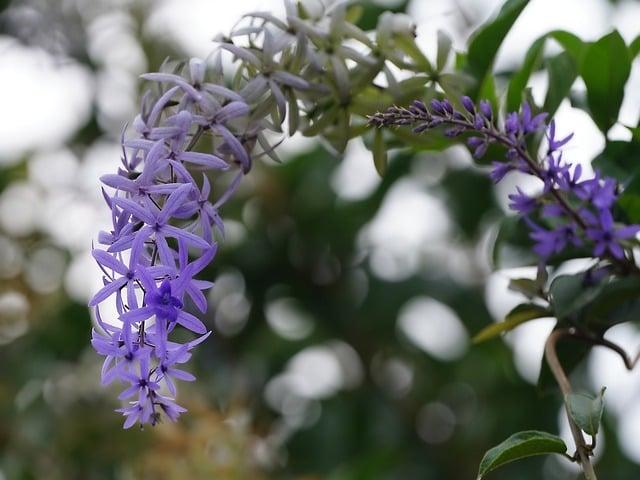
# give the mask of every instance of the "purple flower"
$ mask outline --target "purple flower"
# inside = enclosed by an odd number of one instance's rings
[[[537,199],[524,194],[520,188],[516,187],[518,193],[511,194],[507,196],[511,201],[509,208],[523,215],[528,214],[532,212],[537,208],[538,204]]]
[[[509,163],[493,161],[492,164],[492,169],[489,175],[492,181],[496,183],[500,182],[506,175],[508,173],[514,170],[516,168],[511,164]]]
[[[537,131],[544,125],[544,121],[548,115],[545,111],[534,116],[532,114],[529,104],[525,101],[522,105],[520,117],[520,129],[523,134],[529,134]]]
[[[547,134],[548,146],[548,155],[558,150],[566,144],[571,140],[574,134],[572,133],[560,140],[556,140],[555,136],[556,134],[556,130],[555,121],[551,120]]]
[[[582,245],[582,240],[580,239],[576,225],[572,223],[568,223],[560,226],[554,229],[548,230],[541,227],[532,221],[525,217],[526,220],[531,230],[530,237],[536,242],[533,248],[534,252],[540,256],[543,260],[547,260],[551,256],[560,252],[569,244],[577,246]]]
[[[101,180],[113,193],[102,190],[105,202],[111,210],[112,230],[99,233],[98,240],[106,249],[94,248],[92,253],[103,273],[103,286],[89,302],[96,312],[97,327],[92,333],[92,346],[104,359],[101,377],[103,385],[119,381],[126,385],[118,398],[129,402],[117,411],[125,416],[124,429],[136,424],[156,424],[162,414],[174,421],[186,410],[175,402],[176,380],[193,381],[196,377],[177,366],[190,360],[192,349],[207,338],[210,333],[202,321],[186,310],[185,300],[190,299],[199,311],[206,312],[207,300],[203,293],[213,283],[195,278],[214,258],[217,248],[212,227],[225,231],[219,209],[235,191],[251,164],[246,136],[247,130],[256,138],[265,127],[250,124],[249,129],[238,132],[233,125],[239,117],[247,117],[251,109],[240,94],[219,85],[206,83],[206,68],[204,62],[194,59],[189,63],[187,79],[176,73],[156,73],[143,76],[150,81],[173,84],[156,99],[148,92],[143,96],[141,112],[133,123],[139,138],[123,139],[122,167],[116,173],[102,176]],[[189,169],[205,169],[211,172],[221,172],[234,168],[234,163],[240,165],[228,187],[216,200],[210,199],[211,187],[208,176],[204,175],[201,187],[196,183]],[[115,299],[117,326],[103,321],[99,307],[109,299]],[[207,128],[216,138],[212,152],[201,152],[192,150]],[[171,340],[172,331],[180,327],[200,336],[181,344]],[[302,86],[295,76],[278,75],[278,82]],[[172,397],[160,395],[161,389],[166,389]]]
[[[601,179],[599,172],[596,172],[596,176],[592,179],[586,180],[578,184],[575,192],[578,197],[584,201],[589,202],[599,209],[610,209],[615,202],[617,197],[616,188],[617,190],[617,184],[615,180],[610,178]]]
[[[586,229],[586,235],[595,242],[594,251],[594,255],[600,257],[604,256],[607,252],[619,259],[624,259],[624,251],[620,241],[633,238],[640,230],[640,225],[633,225],[617,228],[614,225],[613,218],[609,210],[601,210],[599,218],[599,225]]]
[[[547,167],[541,170],[541,178],[544,183],[544,189],[546,193],[556,186],[569,170],[570,166],[562,162],[562,156],[561,154],[556,157],[549,155],[547,158]]]

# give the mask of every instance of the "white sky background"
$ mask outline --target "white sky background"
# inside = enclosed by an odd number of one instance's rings
[[[101,283],[88,253],[92,237],[110,218],[99,196],[98,175],[116,170],[119,156],[117,140],[121,125],[135,115],[138,75],[148,67],[132,30],[129,16],[115,4],[88,25],[91,58],[100,66],[96,76],[74,62],[55,59],[42,50],[21,46],[8,37],[0,37],[0,91],[4,92],[2,104],[3,121],[0,128],[0,164],[11,164],[31,152],[28,181],[13,186],[0,197],[0,228],[9,235],[22,235],[39,228],[50,234],[54,241],[75,254],[64,284],[71,295],[84,302]],[[358,243],[372,251],[372,269],[379,275],[394,281],[421,268],[421,257],[436,262],[445,250],[452,260],[437,268],[449,268],[449,274],[465,278],[469,252],[465,246],[450,245],[440,200],[424,192],[432,180],[419,178],[397,185],[373,223],[364,230]],[[626,1],[615,7],[604,0],[533,0],[508,36],[497,60],[497,69],[519,65],[533,39],[554,28],[570,30],[586,40],[593,40],[616,27],[629,42],[640,32],[640,2]],[[211,39],[217,32],[227,32],[241,15],[255,9],[282,13],[282,0],[158,0],[145,26],[146,35],[172,39],[189,55],[204,57],[211,51]],[[454,46],[463,50],[470,27],[457,11],[456,2],[476,24],[489,18],[501,4],[503,0],[412,0],[408,11],[418,25],[418,42],[432,58],[435,54],[436,30],[444,30],[454,38]],[[365,197],[379,182],[368,153],[359,142],[353,142],[331,183],[344,201]],[[605,139],[585,113],[573,109],[565,101],[555,117],[561,132],[575,131],[575,137],[566,153],[568,161],[583,162],[600,152]],[[544,339],[549,329],[547,322],[535,327],[534,322],[524,335],[514,334],[511,342],[516,345],[515,362],[523,377],[531,382],[536,376]],[[97,105],[100,123],[113,135],[95,144],[79,159],[64,144],[88,118],[93,101]],[[490,310],[498,318],[519,300],[504,294],[507,272],[497,272],[488,283],[487,298]],[[640,67],[636,59],[620,116],[623,123],[636,124],[640,110]],[[635,409],[636,415],[618,433],[630,457],[640,463],[640,448],[634,440],[640,435],[640,409]],[[622,366],[607,357],[591,367],[594,389],[622,372]],[[616,412],[638,401],[638,386],[632,382],[616,382],[616,394],[625,399],[611,405]],[[450,326],[439,324],[440,333],[450,331],[462,352],[468,338],[453,315]],[[429,333],[420,324],[411,332],[412,321],[402,320],[398,327],[410,338],[421,338]],[[546,88],[545,76],[536,76],[532,81],[536,98],[541,98]],[[438,219],[436,232],[417,226],[416,217]],[[626,138],[627,132],[621,127],[613,127],[611,137]],[[418,340],[428,354],[439,355],[440,350],[429,351],[432,341]],[[431,304],[414,302],[410,308],[432,310]],[[503,201],[508,191],[504,186],[496,192]],[[622,330],[615,334],[627,339],[633,332]],[[388,229],[388,219],[394,218],[393,232]],[[392,5],[394,0],[379,0],[380,4]],[[403,249],[393,248],[398,244],[411,246]]]

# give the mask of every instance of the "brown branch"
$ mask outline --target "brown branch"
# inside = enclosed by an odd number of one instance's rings
[[[552,331],[545,344],[545,357],[548,365],[565,397],[573,391],[569,380],[558,358],[556,348],[557,342],[564,337],[575,338],[573,329],[561,329]],[[572,419],[565,401],[565,407],[570,428],[576,447],[576,452],[578,460],[581,465],[586,480],[598,480],[589,457],[592,451],[586,444],[581,430]]]

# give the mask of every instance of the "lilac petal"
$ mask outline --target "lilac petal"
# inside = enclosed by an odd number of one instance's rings
[[[608,230],[612,229],[613,225],[613,218],[611,212],[608,210],[602,210],[600,213],[600,222],[604,230]]]
[[[180,86],[174,86],[169,89],[157,100],[152,109],[148,117],[147,122],[147,126],[154,126],[159,117],[161,112],[174,95],[180,90]]]
[[[213,206],[214,209],[218,209],[221,206],[234,194],[238,187],[244,175],[243,172],[239,172],[233,180],[229,185],[223,194],[216,201]]]
[[[136,422],[138,420],[138,416],[134,413],[130,413],[126,418],[126,419],[123,425],[123,429],[128,429],[132,427]]]
[[[208,199],[210,195],[211,189],[210,181],[209,180],[207,175],[203,173],[203,185],[201,191],[201,199]]]
[[[198,236],[185,230],[180,229],[176,227],[170,225],[166,225],[162,227],[165,233],[178,239],[182,238],[188,243],[193,246],[201,248],[209,248],[210,244]]]
[[[248,115],[250,112],[250,108],[248,104],[243,101],[233,101],[226,105],[216,114],[214,119],[218,123],[224,124],[230,120],[240,117]]]
[[[142,206],[131,200],[119,197],[114,197],[112,200],[114,204],[115,204],[127,212],[148,224],[152,225],[156,223],[156,219],[146,210]]]
[[[195,100],[199,100],[201,98],[201,94],[191,85],[178,75],[165,73],[148,73],[141,75],[141,78],[148,80],[160,82],[167,82],[174,83]]]
[[[169,371],[171,371],[170,375],[175,378],[184,381],[195,381],[196,377],[192,374],[186,371],[178,369],[173,369],[173,368]]]
[[[220,85],[213,84],[209,83],[204,83],[202,86],[203,89],[215,95],[217,95],[233,101],[240,101],[245,102],[242,96],[234,91]]]
[[[206,312],[208,306],[206,297],[204,295],[200,290],[192,286],[188,286],[186,290],[187,293],[193,301],[198,310],[203,313]]]
[[[188,343],[189,349],[191,349],[196,346],[203,342],[210,336],[212,332],[210,331],[198,338]]]
[[[228,163],[219,157],[214,155],[197,152],[187,151],[189,152],[183,152],[178,155],[177,159],[187,162],[208,167],[214,169],[223,170],[227,170],[229,167]]]
[[[123,142],[123,146],[134,149],[148,151],[152,148],[155,143],[154,141],[143,139],[130,139]]]
[[[268,83],[266,79],[262,76],[258,76],[250,80],[248,84],[240,91],[240,95],[244,98],[246,102],[251,103],[255,102],[263,96],[268,90]]]
[[[606,247],[606,246],[604,243],[600,242],[596,244],[594,250],[594,254],[599,257],[603,255],[605,251]]]
[[[106,185],[110,187],[115,189],[130,192],[134,192],[138,190],[137,186],[135,182],[121,175],[113,174],[108,174],[100,177],[100,181]]]
[[[169,160],[168,163],[172,167],[174,171],[184,183],[189,183],[193,185],[193,186],[197,188],[197,184],[191,175],[181,162],[173,160]]]
[[[300,77],[285,71],[276,71],[270,76],[274,79],[280,83],[294,88],[300,90],[305,90],[309,89],[310,85],[307,81]]]
[[[89,306],[95,306],[105,300],[109,297],[114,293],[119,290],[125,285],[127,281],[127,277],[121,277],[109,283],[95,294],[93,298],[89,301]]]
[[[145,191],[151,194],[165,195],[169,195],[182,185],[182,183],[165,183],[161,184],[153,185],[145,187]]]
[[[170,267],[175,268],[175,260],[172,249],[170,249],[166,240],[163,235],[156,235],[156,243],[159,255],[161,260],[163,264]]]
[[[164,127],[156,127],[151,130],[148,136],[151,140],[160,140],[170,138],[179,135],[183,132],[183,129],[177,126],[166,126]]]
[[[151,227],[146,226],[139,230],[133,241],[131,245],[130,264],[130,269],[136,265],[142,265],[144,260],[143,256],[144,250],[144,243],[149,237],[153,231]]]
[[[147,319],[151,317],[155,313],[153,308],[146,306],[133,310],[131,310],[119,316],[123,322],[128,323],[136,323]]]
[[[95,249],[91,252],[95,260],[101,265],[106,268],[114,271],[122,275],[126,275],[128,272],[128,268],[114,256],[110,254],[103,250]]]
[[[194,187],[190,184],[184,184],[173,192],[167,199],[157,220],[160,224],[164,225],[172,215],[174,211],[180,207],[186,198],[191,192]]]
[[[635,237],[640,230],[640,225],[629,225],[631,226],[626,226],[619,229],[615,232],[615,237],[619,239],[626,239]]]
[[[249,170],[250,166],[250,162],[249,155],[240,141],[225,127],[221,125],[216,125],[212,129],[217,133],[221,134],[224,140],[230,149],[236,159],[242,166],[245,172]]]
[[[135,290],[135,285],[133,281],[128,281],[126,286],[127,292],[127,304],[130,309],[134,309],[138,308],[138,302]]]
[[[118,399],[123,400],[127,398],[131,397],[136,394],[140,390],[140,386],[138,384],[134,384],[123,391],[118,397]]]
[[[232,44],[228,43],[221,43],[220,48],[230,51],[236,57],[254,66],[254,67],[261,68],[262,64],[258,57],[246,48],[242,48]]]
[[[615,258],[619,259],[623,259],[624,257],[624,250],[618,243],[612,242],[608,245],[609,250]]]
[[[176,322],[189,330],[199,334],[203,334],[207,332],[206,326],[196,317],[184,311],[179,311]]]
[[[269,87],[272,93],[277,105],[279,116],[279,120],[281,124],[284,120],[286,115],[286,98],[282,90],[276,82],[269,80]]]

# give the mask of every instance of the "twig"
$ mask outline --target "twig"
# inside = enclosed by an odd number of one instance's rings
[[[570,337],[575,338],[575,332],[571,329],[560,329],[552,332],[548,338],[545,345],[545,358],[565,398],[572,390],[569,380],[558,358],[556,348],[557,343],[561,338]],[[565,403],[565,407],[570,428],[576,447],[576,453],[584,474],[586,480],[598,480],[590,460],[591,449],[586,444],[582,432],[573,420]]]

